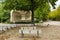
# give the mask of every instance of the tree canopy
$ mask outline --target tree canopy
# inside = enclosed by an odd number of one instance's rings
[[[49,3],[50,2],[55,9],[55,7],[54,6],[56,1],[58,0],[43,0],[45,1],[42,0],[5,0],[4,5],[4,9],[11,9],[24,10],[31,10],[32,6],[32,3],[34,7],[34,9],[37,9],[38,6],[41,7],[47,2]],[[33,1],[33,3],[31,2]]]
[[[34,16],[38,21],[41,20],[46,20],[48,17],[47,16],[50,11],[50,7],[49,2],[53,7],[54,8],[56,7],[54,6],[56,1],[58,0],[43,0],[45,1],[41,0],[1,0],[3,1],[2,4],[3,7],[1,7],[3,10],[3,14],[2,12],[0,13],[2,16],[0,18],[2,18],[5,20],[5,16],[7,20],[9,18],[9,16],[8,17],[7,19],[7,15],[9,15],[10,12],[10,10],[13,10],[11,9],[16,10],[23,10],[27,11],[31,10]],[[6,13],[6,16],[3,15],[5,15]],[[0,8],[0,10],[1,10],[1,9]],[[1,19],[1,20],[2,20],[3,19]]]
[[[31,0],[6,0],[4,3],[4,9],[9,9],[12,10],[10,9],[22,10],[31,10]]]
[[[55,20],[60,20],[60,5],[58,8],[53,11],[48,14],[50,15],[48,15],[50,19]]]

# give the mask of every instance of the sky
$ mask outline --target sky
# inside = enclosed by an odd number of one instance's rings
[[[54,2],[56,3],[55,7],[58,7],[60,4],[60,0],[56,1],[58,2]]]
[[[60,4],[60,0],[57,0],[59,1],[55,2],[56,6],[55,4],[56,9],[58,9],[57,8]],[[51,8],[50,9],[51,11],[56,10],[54,9],[52,8],[51,3],[50,6]]]
[[[3,1],[1,0],[0,0],[1,3]]]

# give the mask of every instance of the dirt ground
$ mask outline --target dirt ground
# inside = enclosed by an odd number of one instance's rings
[[[11,30],[8,30],[2,34],[0,34],[0,40],[60,40],[60,26],[50,26],[46,27],[37,27],[37,29],[41,29],[42,32],[39,38],[33,37],[34,36],[21,38],[21,36],[18,31],[20,28],[20,27],[9,29]]]

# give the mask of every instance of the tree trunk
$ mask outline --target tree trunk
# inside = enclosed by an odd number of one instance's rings
[[[34,24],[34,2],[35,1],[31,0],[32,6],[32,10],[31,8],[32,14],[32,24]]]

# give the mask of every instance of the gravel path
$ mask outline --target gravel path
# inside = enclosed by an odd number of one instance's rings
[[[47,24],[56,26],[60,26],[60,21],[50,21],[46,22],[43,22],[43,24],[47,25]]]
[[[49,24],[51,26],[47,27],[38,27],[37,25],[37,29],[41,29],[42,31],[41,36],[40,34],[40,38],[20,38],[21,35],[20,35],[18,31],[20,28],[16,28],[9,30],[4,33],[3,34],[3,38],[7,40],[60,40],[60,22],[56,21],[51,21],[47,22],[44,22],[44,24]],[[1,34],[0,36],[0,40],[3,40]],[[55,27],[55,25],[56,25],[56,26]]]

